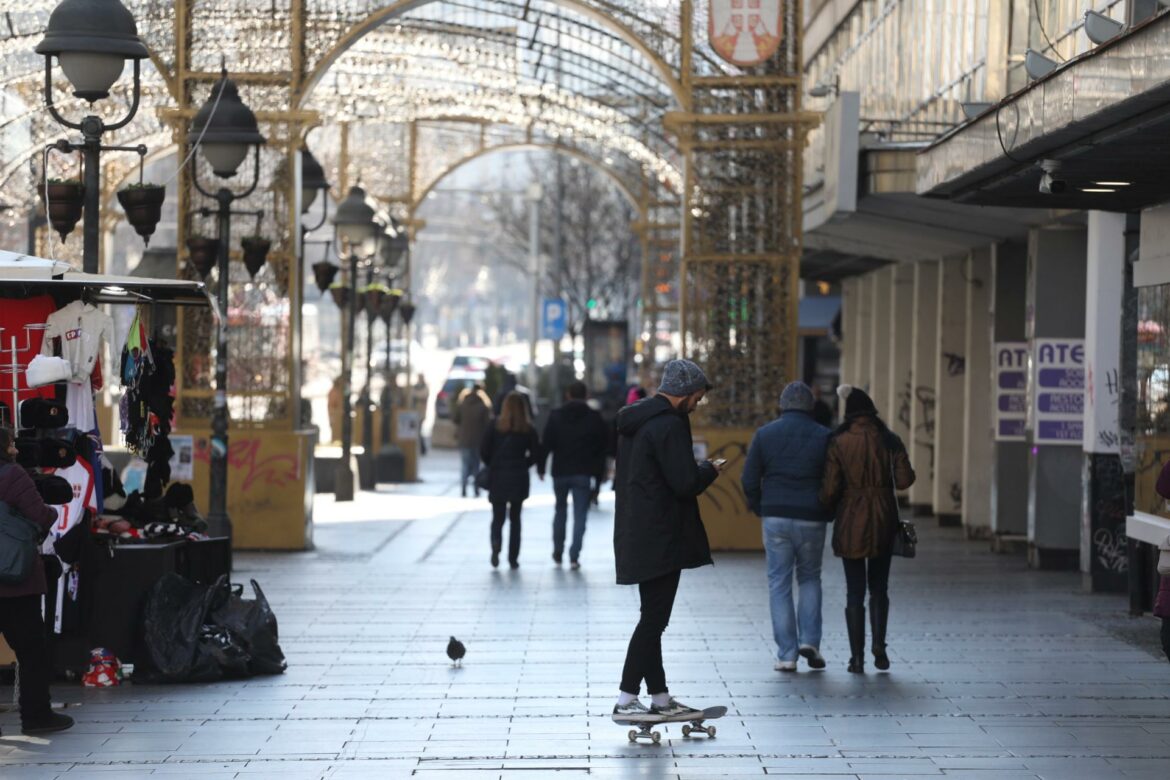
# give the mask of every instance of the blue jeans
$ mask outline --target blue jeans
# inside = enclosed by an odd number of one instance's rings
[[[475,447],[460,449],[462,470],[461,468],[461,487],[464,492],[466,490],[469,479],[473,480],[478,472],[480,461],[479,449]]]
[[[823,522],[766,516],[762,521],[769,587],[771,616],[778,661],[796,661],[800,645],[819,648],[822,632],[821,606],[822,602],[821,571],[827,524]],[[799,603],[795,610],[793,602],[793,577],[794,569],[799,587]]]
[[[569,555],[571,561],[577,561],[581,551],[586,524],[592,484],[591,476],[586,475],[554,477],[553,484],[556,499],[553,526],[554,555],[560,557],[563,552],[566,533],[568,496],[572,494],[574,522],[573,527],[573,537]]]

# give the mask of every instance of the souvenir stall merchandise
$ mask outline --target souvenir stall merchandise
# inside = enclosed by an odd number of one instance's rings
[[[163,573],[187,573],[187,546],[204,543],[227,550],[227,540],[209,540],[189,485],[170,482],[170,433],[174,406],[174,352],[149,336],[151,315],[157,305],[212,305],[201,284],[181,281],[105,277],[80,273],[63,264],[0,251],[0,399],[0,422],[16,430],[20,464],[29,469],[44,499],[56,507],[58,520],[41,547],[49,585],[44,610],[58,671],[85,671],[94,647],[128,662],[140,641],[140,612],[147,593]],[[101,430],[95,408],[95,393],[103,387],[103,366],[112,367],[124,385],[122,427],[128,448],[148,463],[148,477],[142,491],[126,494],[116,472],[103,451],[105,438],[118,432]],[[115,344],[113,322],[102,307],[106,304],[136,307],[135,326],[125,344]],[[226,554],[212,557],[211,574],[227,574],[213,561],[230,559]]]

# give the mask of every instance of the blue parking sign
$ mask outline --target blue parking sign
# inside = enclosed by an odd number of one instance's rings
[[[561,298],[550,298],[543,301],[541,334],[543,339],[560,340],[565,335],[566,325],[566,304]]]

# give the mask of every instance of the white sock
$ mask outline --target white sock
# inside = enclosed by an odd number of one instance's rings
[[[671,697],[668,692],[663,692],[665,693],[652,694],[651,698],[653,706],[664,707],[669,704]]]
[[[622,691],[619,691],[618,706],[626,706],[637,700],[638,696],[634,694],[630,694]]]

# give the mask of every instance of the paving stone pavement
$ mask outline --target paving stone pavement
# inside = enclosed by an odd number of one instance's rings
[[[664,648],[670,689],[687,703],[730,706],[715,739],[683,738],[676,725],[665,726],[662,745],[633,744],[609,718],[628,636],[637,618],[637,590],[612,583],[612,497],[591,514],[581,572],[555,567],[550,558],[551,496],[546,482],[526,506],[521,568],[514,572],[489,567],[487,503],[458,497],[453,453],[428,455],[422,484],[363,495],[352,505],[318,504],[317,549],[304,554],[239,554],[236,578],[260,580],[277,613],[290,670],[281,676],[203,685],[127,686],[99,691],[59,685],[54,696],[76,704],[77,727],[50,739],[21,738],[14,714],[0,715],[0,779],[81,778],[399,778],[752,778],[768,776],[831,778],[1159,778],[1170,778],[1170,664],[1108,632],[1107,622],[1126,609],[1123,597],[1082,594],[1078,574],[1028,571],[1019,558],[998,556],[924,520],[919,559],[896,562],[892,577],[891,674],[847,675],[843,576],[829,550],[825,567],[825,672],[774,673],[762,555],[719,554],[714,567],[685,572]],[[453,669],[443,653],[450,634],[468,644],[465,666]]]

